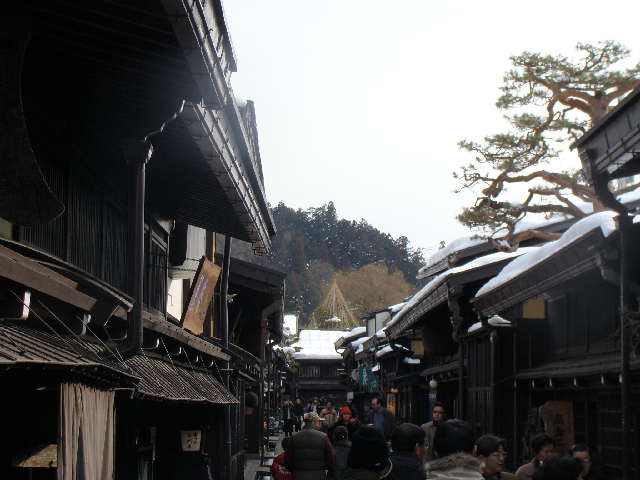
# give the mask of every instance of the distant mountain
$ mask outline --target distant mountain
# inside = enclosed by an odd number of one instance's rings
[[[357,222],[338,218],[333,201],[321,207],[295,210],[280,202],[273,210],[277,233],[274,239],[270,256],[271,265],[287,273],[286,311],[300,314],[300,324],[306,325],[309,314],[315,311],[322,302],[331,280],[344,278],[345,274],[371,264],[384,265],[388,274],[398,283],[398,271],[403,274],[399,281],[406,284],[397,288],[398,295],[404,295],[416,285],[415,274],[424,262],[421,250],[410,248],[408,239],[403,236],[394,239],[391,235],[381,232],[363,219]],[[361,314],[361,306],[384,301],[394,296],[390,293],[378,300],[362,300],[362,292],[352,292],[358,303],[353,305],[354,312]],[[345,282],[341,287],[347,302],[353,302]],[[391,298],[392,303],[402,298]],[[376,308],[385,308],[385,304]],[[382,270],[378,268],[369,272]]]

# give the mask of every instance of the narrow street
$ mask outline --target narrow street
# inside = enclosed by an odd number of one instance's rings
[[[235,0],[26,0],[9,4],[0,18],[0,368],[4,433],[0,453],[0,480],[634,480],[640,479],[640,69],[637,27],[640,6],[616,0],[573,5],[543,0],[535,4],[490,2]]]

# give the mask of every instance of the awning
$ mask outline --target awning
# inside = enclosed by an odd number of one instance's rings
[[[145,354],[138,354],[127,359],[127,363],[135,374],[141,379],[136,388],[134,395],[140,398],[151,398],[160,400],[221,405],[240,403],[209,371],[169,361]]]
[[[84,378],[90,383],[98,383],[109,388],[130,389],[140,398],[153,398],[159,400],[214,404],[219,405],[240,403],[216,378],[210,370],[193,367],[143,354],[139,354],[122,361],[119,353],[92,339],[84,336],[62,335],[41,330],[23,321],[4,321],[0,322],[0,368],[45,368],[49,371],[57,370],[61,374]]]
[[[536,367],[518,372],[516,376],[517,380],[526,380],[581,377],[617,374],[620,372],[620,354],[617,352],[612,352],[582,357],[575,357],[543,364]],[[640,367],[640,360],[634,360],[631,364],[631,367],[634,371]]]
[[[103,357],[112,355],[107,351],[103,351],[102,347],[72,336],[60,335],[40,330],[27,325],[25,321],[15,321],[3,320],[0,324],[0,367],[11,368],[21,368],[45,367],[49,369],[73,369],[75,375],[106,384],[112,387],[132,388],[138,382],[138,378],[131,372],[126,371],[124,367],[120,369],[116,362],[106,361]]]

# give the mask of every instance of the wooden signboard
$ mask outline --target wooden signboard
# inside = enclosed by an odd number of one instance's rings
[[[539,407],[539,415],[542,419],[546,433],[550,435],[554,440],[559,451],[567,451],[574,443],[574,425],[573,406],[572,402],[566,401],[549,401]]]
[[[181,322],[181,326],[199,336],[204,330],[204,324],[208,308],[213,296],[215,287],[221,272],[221,268],[203,256],[200,261],[196,274],[192,283],[188,304],[182,315]]]
[[[202,430],[180,430],[181,440],[181,448],[183,452],[198,452],[201,450],[202,434]]]

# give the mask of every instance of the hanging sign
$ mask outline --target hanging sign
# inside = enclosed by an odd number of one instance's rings
[[[569,449],[574,443],[574,425],[573,406],[572,402],[566,401],[548,401],[539,408],[539,414],[542,419],[546,433],[554,439],[556,447],[564,451]]]
[[[203,256],[201,259],[192,284],[187,307],[184,311],[181,320],[181,326],[199,336],[204,330],[204,323],[208,308],[213,296],[215,287],[217,283],[221,270],[221,268]]]
[[[183,452],[198,452],[201,450],[202,430],[180,430],[181,438],[181,448]]]
[[[361,366],[359,369],[359,385],[361,389],[366,392],[378,392],[379,388],[377,376],[373,374],[370,367],[365,366]]]

